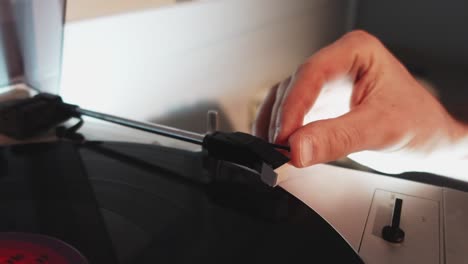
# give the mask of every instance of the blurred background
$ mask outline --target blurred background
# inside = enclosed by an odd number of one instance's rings
[[[424,80],[427,85],[433,87],[441,100],[446,107],[454,116],[467,122],[468,116],[468,1],[458,0],[441,1],[433,0],[423,1],[419,0],[407,1],[402,0],[386,1],[359,0],[357,3],[354,27],[365,29],[380,38],[389,49],[401,60],[414,75]]]
[[[196,131],[204,130],[205,114],[208,109],[217,109],[221,114],[221,129],[249,131],[256,108],[269,88],[289,75],[308,57],[346,32],[356,28],[364,29],[377,36],[408,68],[422,83],[436,95],[456,118],[468,122],[468,1],[461,0],[439,1],[434,0],[392,1],[352,0],[203,0],[196,1],[156,0],[111,0],[103,1],[81,0],[0,0],[0,59],[0,86],[23,82],[37,89],[59,93],[67,100],[85,107],[137,119],[162,123]]]

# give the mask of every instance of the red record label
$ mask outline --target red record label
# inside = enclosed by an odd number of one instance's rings
[[[0,264],[88,264],[87,259],[74,248],[60,240],[42,235],[21,233],[0,233]]]

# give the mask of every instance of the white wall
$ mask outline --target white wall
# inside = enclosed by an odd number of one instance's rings
[[[18,38],[16,32],[14,16],[14,8],[11,1],[0,1],[0,88],[9,84],[23,77],[23,71],[21,59],[21,55]]]
[[[43,0],[39,1],[31,0],[25,0],[21,1],[13,1],[13,5],[15,9],[15,23],[21,49],[21,56],[23,57],[18,59],[24,64],[24,81],[30,86],[41,91],[54,93],[58,90],[60,75],[63,23],[64,25],[64,0]]]
[[[197,104],[210,103],[219,104],[237,130],[248,131],[248,102],[254,93],[283,79],[318,48],[338,37],[345,30],[346,16],[346,1],[336,0],[213,0],[209,1],[192,2],[139,12],[66,24],[65,29],[61,93],[66,100],[88,108],[142,120],[157,121],[175,112],[193,111]],[[202,123],[202,118],[196,117],[192,121]]]
[[[6,1],[0,0],[0,85],[18,82],[25,82],[31,87],[42,91],[53,92],[57,92],[59,83],[62,47],[62,34],[64,15],[64,0],[43,0],[39,1],[31,0],[26,0],[18,1],[12,0]]]

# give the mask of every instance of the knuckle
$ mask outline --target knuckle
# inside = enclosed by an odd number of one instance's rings
[[[355,29],[357,30],[353,30],[347,33],[346,34],[346,35],[353,36],[357,36],[366,37],[372,35],[366,31],[362,29]]]
[[[359,142],[360,134],[356,129],[350,128],[340,128],[331,130],[329,137],[329,156],[333,158],[339,158],[354,151]]]
[[[356,29],[358,30],[354,30],[345,34],[345,37],[348,38],[356,39],[361,40],[370,40],[375,38],[375,37],[366,31],[361,29]]]
[[[381,46],[382,45],[380,41],[373,35],[367,32],[367,31],[362,30],[358,29],[360,30],[355,30],[345,34],[344,39],[347,40],[351,41],[354,45],[360,46],[364,46],[367,48],[376,48]]]

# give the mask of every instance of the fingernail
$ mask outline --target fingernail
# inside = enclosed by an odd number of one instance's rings
[[[278,136],[280,131],[280,129],[278,126],[275,130],[272,142],[274,142],[272,143],[276,142]]]
[[[252,135],[257,136],[258,136],[257,133],[256,125],[255,122],[251,125],[251,131]]]
[[[300,145],[300,160],[302,167],[308,166],[311,165],[311,164],[313,160],[313,149],[312,145],[309,140],[305,139],[306,138],[301,138]]]

